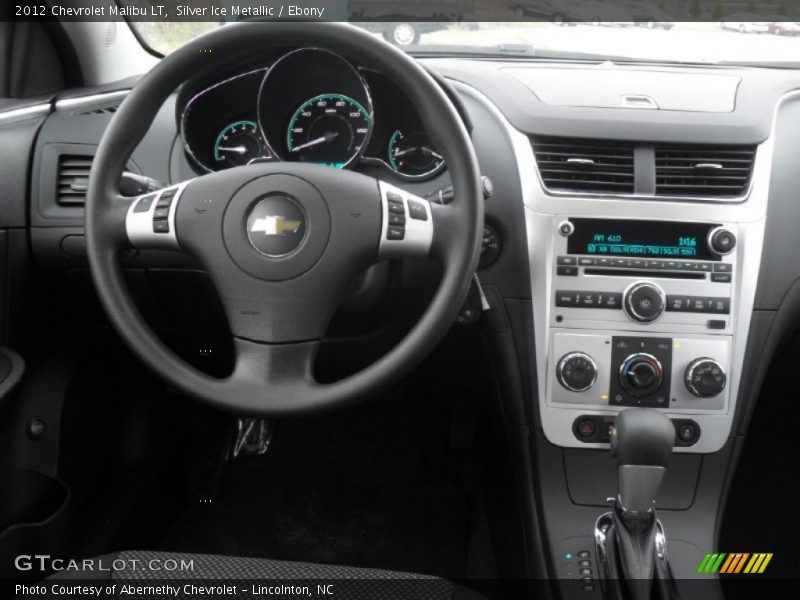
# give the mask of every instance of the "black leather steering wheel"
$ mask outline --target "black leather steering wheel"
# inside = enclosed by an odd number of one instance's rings
[[[222,27],[196,39],[166,57],[134,87],[113,117],[100,143],[89,182],[85,220],[89,264],[99,297],[114,327],[136,355],[156,373],[186,393],[222,409],[255,416],[291,416],[344,405],[393,382],[409,372],[438,343],[453,322],[468,291],[478,260],[483,222],[483,204],[476,158],[464,125],[442,89],[413,58],[363,30],[343,24],[246,22]],[[169,95],[197,71],[228,63],[247,49],[269,47],[318,47],[348,56],[362,56],[408,93],[437,149],[445,156],[456,197],[447,207],[429,203],[387,183],[358,173],[321,166],[291,162],[256,164],[205,175],[135,199],[120,196],[117,184],[127,161]],[[143,320],[125,284],[119,262],[120,252],[132,245],[140,249],[173,249],[191,254],[209,274],[220,295],[234,340],[236,356],[233,372],[225,379],[211,377],[188,365],[163,344]],[[389,353],[359,372],[333,383],[319,384],[313,377],[314,358],[331,317],[358,274],[377,261],[398,257],[429,257],[442,263],[442,279],[429,307],[411,330]],[[405,222],[402,238],[389,222],[401,221],[389,215],[402,215]]]

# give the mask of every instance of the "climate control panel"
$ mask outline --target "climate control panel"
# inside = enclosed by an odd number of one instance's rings
[[[646,407],[690,413],[696,411],[724,411],[727,405],[727,377],[730,347],[729,338],[721,336],[668,337],[659,335],[616,335],[612,332],[604,333],[577,333],[557,331],[552,334],[552,355],[555,363],[548,377],[548,404],[552,406],[563,405],[618,409],[629,407]]]

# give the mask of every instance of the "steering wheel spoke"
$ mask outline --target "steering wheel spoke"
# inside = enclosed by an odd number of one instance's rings
[[[320,342],[316,340],[302,342],[277,344],[261,343],[234,337],[234,345],[236,360],[230,380],[240,386],[242,395],[253,400],[254,408],[259,408],[276,397],[281,397],[288,407],[300,408],[315,396],[320,386],[315,380],[313,374],[314,363]]]
[[[176,219],[177,207],[183,191],[189,182],[184,182],[163,189],[136,197],[129,205],[125,218],[125,228],[130,243],[136,248],[142,250],[148,249],[181,250],[176,233]]]

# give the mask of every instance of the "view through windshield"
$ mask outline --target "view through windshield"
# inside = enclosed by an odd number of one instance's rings
[[[411,22],[357,23],[352,25],[367,29],[412,52],[481,53],[574,58],[581,55],[599,58],[714,63],[800,64],[800,24],[787,21],[723,21],[667,22],[632,21],[583,23],[525,22]],[[210,22],[187,22],[171,23],[141,22],[135,24],[150,46],[161,53],[168,53],[193,37],[222,24]]]

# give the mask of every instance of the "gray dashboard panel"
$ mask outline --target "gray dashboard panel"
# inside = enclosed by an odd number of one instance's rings
[[[761,143],[768,137],[774,108],[780,97],[790,90],[800,87],[800,73],[785,70],[725,67],[716,68],[687,66],[685,72],[707,75],[725,74],[741,78],[734,111],[721,113],[657,110],[555,106],[541,102],[526,84],[506,70],[523,65],[533,70],[564,64],[545,61],[536,62],[447,59],[432,59],[426,62],[447,77],[467,84],[478,89],[496,104],[513,126],[524,133],[541,135],[591,137],[645,141],[725,143]],[[676,70],[675,66],[646,66],[648,71],[670,73]],[[631,82],[635,80],[642,66],[624,66],[621,71],[630,73]]]

